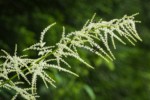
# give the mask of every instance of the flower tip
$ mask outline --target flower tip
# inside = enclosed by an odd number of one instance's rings
[[[96,69],[93,67],[91,67],[91,69]]]
[[[79,75],[75,75],[78,77],[79,77]]]

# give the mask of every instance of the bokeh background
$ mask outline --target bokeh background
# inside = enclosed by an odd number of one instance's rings
[[[95,70],[88,68],[79,62],[73,59],[68,60],[72,66],[71,70],[79,74],[81,76],[78,78],[68,74],[57,71],[53,71],[52,74],[55,77],[57,88],[54,88],[51,86],[47,89],[44,85],[39,79],[38,84],[38,92],[41,97],[37,100],[150,100],[150,0],[0,0],[0,49],[4,49],[13,55],[15,44],[18,44],[18,55],[26,53],[30,55],[30,57],[36,57],[36,53],[32,52],[21,52],[24,48],[28,47],[39,40],[40,32],[48,25],[54,22],[58,23],[50,30],[46,33],[45,41],[47,41],[47,45],[53,45],[58,42],[61,36],[62,30],[62,26],[66,26],[66,32],[72,32],[70,31],[80,30],[86,21],[92,17],[94,13],[97,13],[96,19],[101,18],[108,21],[115,18],[121,18],[124,14],[131,15],[138,12],[141,13],[135,18],[143,22],[137,25],[137,30],[144,42],[138,42],[136,46],[134,47],[129,44],[125,46],[119,43],[117,45],[117,49],[115,50],[112,49],[117,59],[113,62],[107,63],[103,60],[95,55],[88,52],[82,51],[80,53],[83,59],[84,59],[88,62],[95,67]],[[10,100],[13,94],[13,92],[2,89],[0,89],[0,100]],[[23,100],[19,98],[18,98],[18,100]]]

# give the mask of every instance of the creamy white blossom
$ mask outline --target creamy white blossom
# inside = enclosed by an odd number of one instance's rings
[[[29,56],[18,56],[17,53],[17,45],[15,48],[15,52],[13,56],[8,53],[4,50],[0,50],[5,54],[2,56],[0,56],[0,59],[3,59],[4,61],[0,66],[0,88],[5,88],[9,90],[15,90],[16,92],[12,99],[13,100],[17,99],[17,96],[20,95],[25,99],[28,100],[36,100],[36,98],[40,96],[37,95],[37,84],[38,77],[42,79],[46,87],[48,88],[48,84],[53,85],[51,86],[56,87],[55,82],[55,80],[46,72],[49,70],[56,69],[56,70],[68,73],[78,77],[78,75],[70,70],[71,66],[66,60],[66,58],[72,57],[78,60],[87,66],[91,68],[95,68],[89,64],[83,59],[80,56],[77,49],[82,48],[87,50],[90,52],[99,56],[103,59],[109,62],[110,61],[115,59],[115,57],[112,52],[110,48],[111,43],[115,50],[117,48],[114,41],[118,41],[124,44],[128,43],[126,42],[129,41],[133,46],[138,40],[142,41],[137,32],[136,29],[135,23],[140,22],[133,19],[136,14],[135,14],[131,16],[129,16],[125,15],[123,18],[119,19],[114,19],[110,21],[103,21],[102,19],[97,22],[93,22],[95,15],[91,18],[93,19],[87,21],[81,30],[80,30],[66,34],[65,32],[65,28],[63,27],[62,37],[58,43],[55,44],[57,45],[51,46],[46,46],[46,42],[44,42],[44,38],[45,34],[55,23],[52,24],[47,27],[41,32],[40,41],[25,49],[23,50],[25,51],[30,50],[34,50],[38,52],[38,58],[36,59],[31,59],[27,57]],[[21,84],[25,84],[25,82],[27,83],[29,87],[24,88],[19,85]],[[30,80],[28,76],[32,77]],[[11,73],[14,76],[10,76]],[[19,79],[21,78],[25,79],[23,80]],[[14,81],[15,77],[17,79]],[[126,39],[127,41],[124,40]]]

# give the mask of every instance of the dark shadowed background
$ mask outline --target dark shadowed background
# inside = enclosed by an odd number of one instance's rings
[[[45,41],[47,41],[47,45],[53,45],[58,42],[61,36],[62,30],[62,26],[65,26],[68,33],[76,30],[80,30],[86,21],[91,18],[94,13],[97,13],[96,20],[101,18],[108,21],[115,18],[121,18],[124,14],[131,15],[138,12],[141,13],[135,18],[143,22],[137,25],[137,30],[144,42],[138,42],[135,47],[131,46],[130,44],[125,46],[119,43],[116,45],[117,49],[115,50],[112,49],[117,59],[113,62],[107,63],[103,60],[93,54],[89,54],[88,52],[79,52],[85,60],[95,67],[95,70],[88,68],[79,62],[71,59],[69,61],[72,66],[72,70],[81,76],[78,78],[63,72],[55,71],[51,74],[55,77],[57,89],[51,86],[47,89],[44,85],[39,79],[38,84],[38,92],[41,97],[37,100],[150,100],[150,0],[0,0],[0,49],[4,49],[13,55],[15,44],[18,44],[18,55],[26,53],[30,55],[30,57],[36,57],[35,52],[21,52],[24,48],[28,47],[39,40],[40,32],[48,25],[54,22],[58,23],[50,30],[46,33]],[[9,100],[14,94],[10,91],[0,89],[0,100]]]

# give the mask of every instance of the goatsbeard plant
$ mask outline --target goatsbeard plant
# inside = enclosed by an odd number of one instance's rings
[[[100,20],[98,22],[94,22],[93,20],[95,15],[93,16],[91,20],[88,20],[81,30],[73,32],[66,34],[65,32],[65,28],[63,27],[62,37],[58,43],[56,45],[52,46],[46,46],[46,42],[43,41],[45,33],[56,23],[54,23],[45,28],[41,34],[39,42],[27,48],[23,51],[34,50],[38,52],[38,57],[37,59],[33,59],[29,58],[26,56],[18,56],[17,53],[17,45],[16,45],[14,54],[13,56],[4,50],[0,50],[4,53],[4,55],[0,57],[4,61],[0,66],[0,88],[5,88],[9,90],[13,90],[17,93],[12,97],[12,100],[17,99],[18,94],[19,95],[23,98],[27,100],[36,100],[39,96],[37,93],[37,78],[40,77],[43,81],[46,87],[48,87],[48,83],[49,84],[56,88],[55,81],[46,71],[47,70],[56,69],[73,75],[78,77],[78,75],[64,67],[64,66],[71,67],[71,66],[65,59],[69,57],[72,57],[78,60],[87,66],[91,68],[93,68],[93,67],[82,59],[79,54],[78,51],[79,47],[87,50],[94,54],[98,55],[99,56],[108,62],[114,60],[115,58],[110,48],[111,42],[114,49],[116,49],[115,40],[116,40],[122,43],[122,44],[126,44],[125,39],[134,46],[136,41],[138,40],[142,41],[138,34],[136,30],[135,23],[140,22],[133,19],[138,14],[133,14],[135,15],[129,16],[125,15],[123,18],[119,19],[114,19],[110,21],[106,21]],[[28,84],[27,87],[22,87],[23,84]],[[31,80],[30,78],[29,80],[28,76],[32,76]],[[99,40],[101,43],[100,45],[98,42]]]

